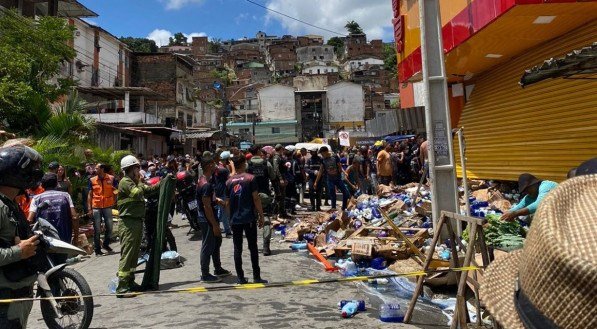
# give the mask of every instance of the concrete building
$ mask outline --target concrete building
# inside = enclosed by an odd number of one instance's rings
[[[242,122],[228,123],[227,128],[230,133],[238,137],[240,141],[253,141],[253,130],[255,133],[255,138],[254,143],[258,145],[274,145],[280,143],[285,144],[296,143],[299,141],[297,129],[297,120],[274,120],[276,121],[253,122]]]
[[[297,119],[295,107],[295,101],[294,88],[278,84],[258,89],[259,108],[259,112],[262,122],[285,120],[295,120]]]
[[[364,102],[364,94],[362,86],[351,82],[342,81],[327,87],[326,98],[326,103],[327,113],[324,113],[324,118],[327,122],[329,126],[329,130],[334,130],[343,127],[347,130],[352,129],[360,129],[364,127],[364,117],[365,113]]]
[[[175,45],[171,46],[163,46],[158,49],[158,52],[163,53],[172,53],[185,54],[189,55],[193,54],[193,50],[192,46],[188,45]]]
[[[299,47],[314,46],[316,46],[323,45],[324,41],[324,40],[323,36],[317,35],[306,35],[304,36],[298,36],[297,39]]]
[[[384,61],[380,58],[368,56],[363,56],[365,57],[356,58],[348,60],[344,62],[344,71],[349,72],[357,71],[358,70],[362,70],[374,65],[383,65]]]
[[[322,74],[324,75],[330,73],[337,73],[339,72],[339,68],[337,66],[333,65],[326,65],[325,63],[317,62],[309,62],[311,63],[304,64],[302,67],[302,74],[305,75],[318,75]]]
[[[78,1],[74,0],[0,0],[0,7],[18,10],[17,13],[23,16],[29,17],[42,16],[56,16],[68,18],[83,17],[97,17],[98,15],[86,7]]]
[[[317,61],[325,63],[330,63],[336,60],[336,57],[333,46],[325,45],[318,45],[312,46],[300,47],[296,49],[297,57],[297,61],[300,63],[305,63],[313,61]]]

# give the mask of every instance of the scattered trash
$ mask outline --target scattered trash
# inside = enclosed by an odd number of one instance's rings
[[[405,315],[403,310],[399,304],[391,303],[383,303],[380,308],[380,315],[379,317],[382,322],[401,323],[404,321],[404,317]]]
[[[357,309],[359,312],[366,311],[366,304],[364,300],[341,300],[338,304],[338,309],[340,309],[340,310],[348,303],[356,303],[357,305]]]

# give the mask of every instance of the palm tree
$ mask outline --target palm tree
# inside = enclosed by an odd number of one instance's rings
[[[94,129],[94,120],[84,117],[83,113],[87,105],[85,101],[79,98],[77,92],[73,90],[64,103],[53,109],[51,115],[42,126],[41,132],[42,136],[51,136],[60,138],[73,139],[81,141],[85,141]]]
[[[345,27],[349,33],[350,34],[362,34],[363,32],[363,31],[359,24],[353,20],[350,21],[349,20],[345,26]]]

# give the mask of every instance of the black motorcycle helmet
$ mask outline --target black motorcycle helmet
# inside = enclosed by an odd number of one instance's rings
[[[22,189],[34,188],[38,186],[43,176],[43,172],[41,169],[42,156],[38,152],[27,146],[19,145],[18,146],[6,147],[0,148],[0,186],[7,186]]]

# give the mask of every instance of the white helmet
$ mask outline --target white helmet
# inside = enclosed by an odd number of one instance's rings
[[[140,167],[140,163],[137,158],[132,155],[126,155],[128,156],[123,157],[120,164],[121,164],[121,169],[124,170],[129,167],[136,165],[139,165]]]

